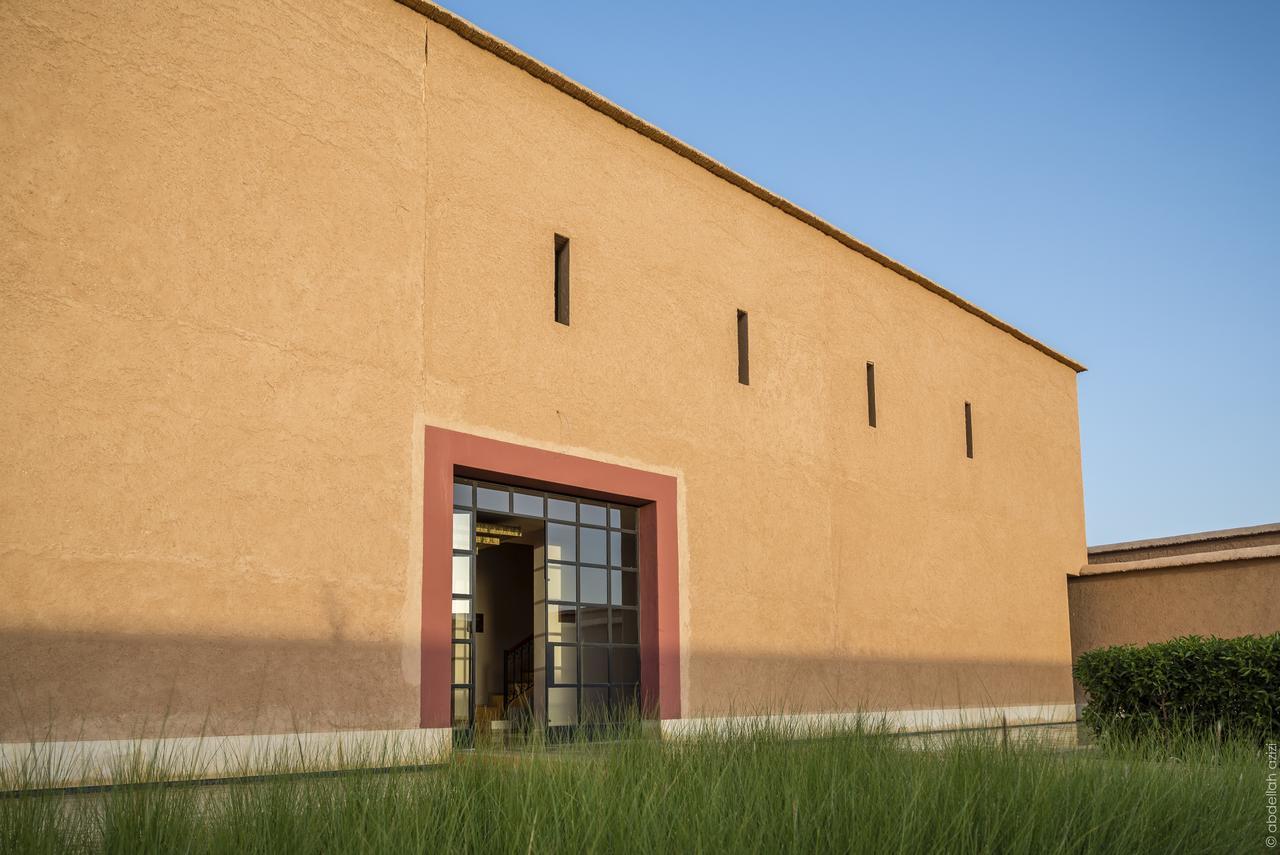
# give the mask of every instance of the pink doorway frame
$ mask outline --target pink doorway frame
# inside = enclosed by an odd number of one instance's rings
[[[577,496],[637,505],[640,587],[641,688],[643,705],[663,719],[680,718],[679,560],[676,505],[677,483],[674,477],[430,426],[425,428],[420,716],[421,727],[450,727],[451,624],[452,486],[455,477],[480,478],[511,485],[562,492]]]

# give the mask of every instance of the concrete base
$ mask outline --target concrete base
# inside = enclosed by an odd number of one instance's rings
[[[453,751],[450,728],[399,730],[65,742],[0,743],[0,790],[97,785],[145,780],[188,781],[307,771],[404,766],[442,762]],[[1075,704],[1031,706],[729,716],[662,720],[653,727],[664,738],[693,737],[704,733],[721,735],[766,728],[795,731],[808,735],[856,726],[885,727],[894,732],[918,733],[1013,725],[1068,723],[1078,720]],[[502,737],[506,722],[493,722],[493,730]]]
[[[187,781],[306,771],[324,771],[348,768],[377,768],[438,762],[447,757],[451,749],[450,728],[328,732],[289,734],[15,743],[0,743],[0,790],[97,785],[145,780]]]
[[[860,724],[867,727],[884,727],[894,732],[914,733],[1016,725],[1070,723],[1078,719],[1075,704],[1054,704],[1039,706],[1027,706],[907,710],[729,716],[664,720],[661,724],[663,734],[671,736],[695,736],[702,733],[724,733],[761,728],[793,729],[807,734],[854,727]]]

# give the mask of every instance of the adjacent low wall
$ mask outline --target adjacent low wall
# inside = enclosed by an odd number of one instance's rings
[[[1280,632],[1280,524],[1090,547],[1088,564],[1068,580],[1069,603],[1073,659],[1089,649],[1118,644],[1145,644],[1191,634],[1227,637]]]

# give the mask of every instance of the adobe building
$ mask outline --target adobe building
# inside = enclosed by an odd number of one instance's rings
[[[18,752],[30,739],[103,746],[134,738],[325,739],[336,734],[406,735],[445,747],[455,726],[501,722],[517,707],[546,727],[568,727],[638,702],[667,729],[768,711],[819,721],[875,710],[904,729],[1074,718],[1066,577],[1086,562],[1075,376],[1082,366],[446,11],[426,3],[111,4],[98,8],[31,0],[0,18],[0,299],[0,395],[0,740]]]

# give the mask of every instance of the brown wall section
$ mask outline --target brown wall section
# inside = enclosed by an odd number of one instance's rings
[[[677,469],[685,491],[687,711],[694,714],[776,707],[822,709],[1070,702],[1069,636],[1063,579],[1084,557],[1074,372],[980,320],[432,23],[427,98],[433,109],[429,143],[429,290],[438,295],[427,332],[429,373],[459,380],[450,416],[465,424],[492,425],[540,441],[608,451]],[[573,326],[552,324],[551,236],[558,232],[573,240]],[[751,313],[751,386],[736,384],[736,309]],[[877,362],[878,428],[867,427],[863,369],[868,360]],[[974,402],[977,458],[964,456],[963,401]]]
[[[1280,556],[1275,558],[1202,564],[1193,566],[1074,577],[1069,582],[1073,657],[1093,648],[1118,644],[1144,644],[1192,634],[1227,638],[1244,635],[1280,632]]]
[[[1070,642],[1062,578],[1085,560],[1074,370],[396,3],[71,4],[42,0],[0,12],[0,633],[0,741],[41,733],[109,738],[151,732],[167,710],[167,734],[412,727],[419,721],[422,433],[424,422],[675,475],[680,485],[682,710],[692,715],[785,706],[793,710],[1069,703]],[[552,322],[552,234],[572,238],[572,327]],[[736,383],[735,309],[751,312],[751,386]],[[865,362],[876,362],[878,428],[866,426]],[[964,458],[963,401],[974,402],[976,459]]]
[[[1069,580],[1073,658],[1090,649],[1117,644],[1145,644],[1187,635],[1229,637],[1280,632],[1280,523],[1090,547],[1088,565]]]

